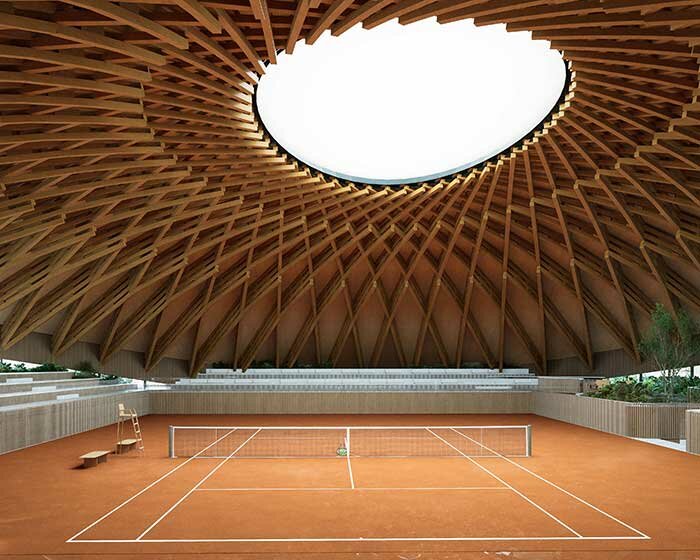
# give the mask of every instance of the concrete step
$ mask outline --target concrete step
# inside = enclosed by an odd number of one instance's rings
[[[135,384],[110,382],[106,382],[100,385],[87,387],[71,387],[46,391],[8,393],[0,394],[0,407],[44,401],[62,400],[88,396],[115,393],[135,389],[139,386]]]
[[[70,379],[48,380],[25,382],[0,382],[0,394],[13,393],[50,390],[51,388],[58,389],[77,387],[90,387],[106,383],[98,378],[80,378],[78,379]]]
[[[45,400],[27,403],[0,406],[0,413],[28,409],[43,407],[49,405],[58,405],[66,402],[92,400],[98,403],[105,401],[111,397],[117,396],[121,401],[123,392],[125,398],[128,395],[136,394],[144,392],[138,388],[94,395],[83,396],[76,398],[61,400]],[[115,407],[115,419],[116,417],[116,405]],[[98,406],[104,406],[99,403]]]
[[[387,369],[375,368],[352,369],[312,368],[272,368],[241,370],[210,368],[193,379],[188,378],[180,379],[171,388],[175,390],[214,391],[309,391],[313,392],[346,391],[372,392],[377,391],[451,391],[537,390],[537,378],[525,368],[513,368],[502,371],[480,368],[447,369],[443,368]]]
[[[431,379],[477,379],[492,378],[496,379],[517,378],[532,379],[536,378],[526,370],[505,370],[501,372],[493,370],[441,369],[407,369],[403,370],[393,369],[377,369],[373,370],[367,369],[350,370],[332,369],[262,369],[248,370],[244,372],[240,370],[218,370],[208,369],[205,373],[200,373],[196,379],[201,380],[226,380],[287,379]]]
[[[175,385],[182,386],[193,386],[224,387],[229,386],[233,387],[246,386],[279,384],[284,385],[324,385],[328,384],[337,385],[430,385],[452,384],[473,385],[537,385],[537,378],[524,379],[516,378],[479,378],[467,379],[455,377],[443,378],[353,378],[349,379],[337,378],[284,378],[273,377],[261,379],[181,379],[176,381]]]
[[[0,373],[0,383],[5,382],[15,382],[22,379],[29,379],[38,381],[47,380],[61,380],[72,379],[74,372],[62,371],[60,372],[20,372]]]
[[[174,384],[170,390],[179,391],[191,391],[216,392],[233,391],[256,392],[385,392],[453,392],[500,391],[531,391],[537,388],[536,383],[524,384],[503,384],[485,383],[481,384],[449,383],[436,383],[432,382],[418,383],[374,383],[370,384],[361,382],[339,384],[335,383],[312,384],[303,382],[295,383],[286,383],[273,382],[269,383],[231,384]]]
[[[201,387],[173,388],[174,391],[207,392],[223,392],[227,391],[236,392],[487,392],[530,391],[536,389],[525,387],[490,386],[466,386],[462,385],[410,386],[362,385],[353,386],[341,385],[305,386],[273,385],[267,386],[256,386],[214,389],[210,387]]]

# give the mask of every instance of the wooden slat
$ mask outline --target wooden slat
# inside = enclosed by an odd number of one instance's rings
[[[620,348],[638,363],[637,340],[657,300],[675,314],[683,307],[700,314],[700,99],[699,78],[700,16],[693,0],[584,0],[548,2],[544,0],[327,0],[143,1],[75,0],[40,2],[9,0],[0,19],[0,304],[4,314],[0,341],[6,353],[42,331],[51,334],[56,355],[67,356],[86,339],[96,342],[103,362],[119,364],[136,340],[145,339],[139,363],[156,373],[172,357],[190,356],[189,374],[217,359],[245,364],[268,359],[281,364],[329,361],[339,366],[485,363],[496,368],[524,364],[546,374],[547,361],[573,359],[595,369],[597,353]],[[505,24],[510,31],[523,30],[561,50],[572,72],[568,92],[537,129],[494,159],[460,175],[400,188],[354,184],[318,174],[276,145],[259,122],[254,106],[255,85],[282,46],[291,54],[299,40],[312,44],[326,31],[338,36],[358,24],[370,29],[397,17],[402,25],[437,16],[438,23],[473,18],[476,25]]]

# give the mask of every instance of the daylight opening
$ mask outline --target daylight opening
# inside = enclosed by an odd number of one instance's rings
[[[257,87],[256,104],[262,123],[277,143],[296,158],[325,173],[356,182],[376,184],[400,184],[430,180],[472,167],[516,144],[548,117],[561,97],[567,81],[566,67],[560,53],[551,49],[548,41],[533,41],[529,32],[507,32],[504,25],[477,27],[469,20],[441,25],[432,19],[404,26],[392,21],[370,31],[357,26],[337,38],[325,33],[314,45],[298,44],[292,56],[281,52],[277,64],[268,66]]]

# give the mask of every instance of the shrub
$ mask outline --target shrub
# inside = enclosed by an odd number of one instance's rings
[[[700,387],[700,378],[695,377],[691,378],[675,376],[670,382],[663,377],[650,377],[641,382],[637,381],[632,378],[625,378],[612,381],[585,395],[592,397],[630,402],[683,402],[687,400],[688,391],[689,387]]]
[[[464,369],[488,369],[488,365],[484,363],[480,362],[463,362],[460,367]]]
[[[96,373],[97,373],[97,369],[93,366],[92,362],[88,361],[80,361],[73,369],[83,372]]]
[[[213,363],[211,367],[214,369],[233,369],[233,365],[230,363],[222,361],[217,361]]]
[[[97,373],[88,371],[74,371],[73,374],[72,378],[75,379],[83,379],[98,378],[101,376]]]
[[[54,363],[46,363],[33,367],[29,368],[23,363],[11,364],[0,360],[0,372],[42,372],[63,371],[67,371],[67,368],[58,365]]]
[[[276,367],[274,361],[270,359],[266,360],[257,361],[253,360],[249,367],[251,369],[268,369]]]
[[[30,369],[27,371],[34,372],[44,372],[63,371],[67,371],[67,368],[61,366],[54,363],[45,363]]]
[[[22,364],[13,365],[6,362],[0,360],[0,372],[7,373],[19,371],[26,371],[26,367]]]

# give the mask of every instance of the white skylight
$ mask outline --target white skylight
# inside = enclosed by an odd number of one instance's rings
[[[336,38],[326,33],[313,45],[298,43],[293,54],[280,53],[277,65],[269,65],[257,88],[257,107],[263,123],[275,140],[294,157],[324,172],[358,182],[397,184],[435,178],[478,164],[514,144],[536,127],[552,110],[561,95],[566,82],[566,69],[560,53],[549,48],[549,42],[532,40],[528,32],[508,33],[502,25],[477,27],[469,20],[442,25],[431,19],[404,26],[392,21],[370,31],[357,27]]]

